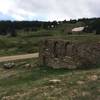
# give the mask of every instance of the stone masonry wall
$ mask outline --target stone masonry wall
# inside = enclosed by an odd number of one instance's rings
[[[94,66],[98,63],[99,63],[100,57],[100,43],[77,43],[79,42],[75,43],[70,41],[62,40],[46,39],[48,40],[42,40],[40,43],[40,58],[39,56],[40,61],[40,65],[51,66],[49,67],[55,68],[59,68],[76,69],[78,67],[91,67],[91,65],[95,65]]]

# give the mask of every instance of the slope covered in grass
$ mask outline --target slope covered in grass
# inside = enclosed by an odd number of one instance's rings
[[[6,70],[2,68],[2,64],[1,63],[0,70],[0,100],[100,100],[100,68],[95,69],[77,70],[56,69],[52,69],[47,67],[42,67],[44,66],[39,67],[36,65],[34,64],[38,61],[34,60],[25,60],[27,61],[23,61],[17,62],[17,63],[16,67],[10,70]],[[30,63],[34,66],[32,68],[28,68],[24,67],[25,62],[26,63]],[[59,81],[54,81],[54,80],[58,80]]]

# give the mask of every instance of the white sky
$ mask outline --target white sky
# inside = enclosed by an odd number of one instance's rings
[[[52,20],[50,21],[55,20],[61,20],[68,19],[66,20],[79,18],[86,17],[99,17],[100,15],[99,10],[100,12],[100,0],[0,0],[0,19],[6,18],[7,20],[7,18],[13,20]]]

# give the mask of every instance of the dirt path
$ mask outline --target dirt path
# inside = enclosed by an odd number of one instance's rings
[[[20,55],[10,56],[0,57],[0,62],[12,61],[17,60],[26,59],[33,58],[37,58],[39,55],[39,53],[34,53],[32,54],[28,54]]]

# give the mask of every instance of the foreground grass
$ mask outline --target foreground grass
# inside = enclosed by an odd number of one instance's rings
[[[2,64],[1,63],[0,72],[0,100],[100,100],[100,68],[95,69],[81,70],[75,70],[57,69],[53,69],[46,67],[40,67],[36,66],[35,62],[38,62],[35,60],[28,60],[26,61],[16,62],[17,64],[14,68],[10,70],[6,70],[2,68]],[[34,66],[30,68],[24,67],[25,62],[26,63],[30,63]],[[49,80],[56,80],[61,80],[57,82],[52,82]]]

